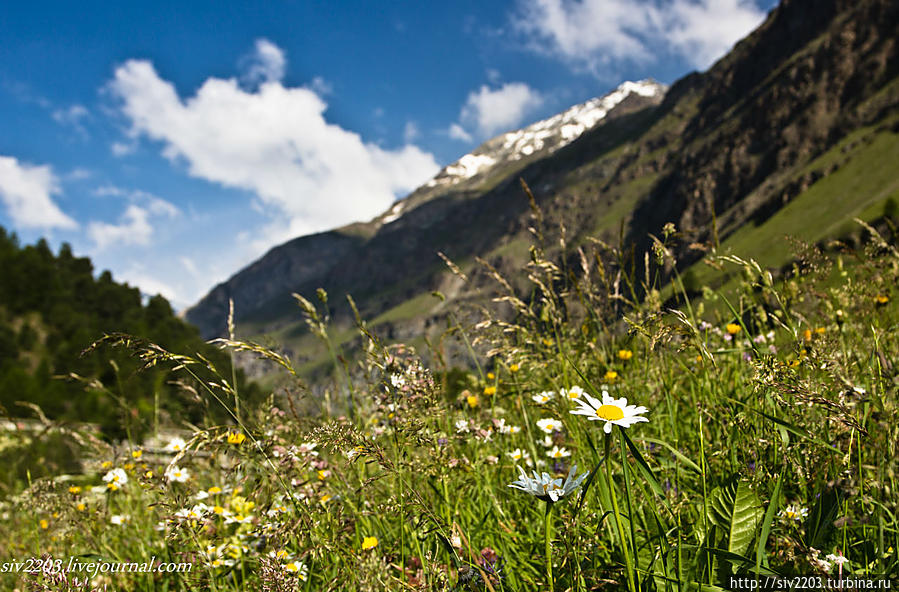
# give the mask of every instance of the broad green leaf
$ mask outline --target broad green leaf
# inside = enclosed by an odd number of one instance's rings
[[[710,495],[709,506],[709,518],[715,525],[724,529],[727,534],[727,551],[739,555],[745,555],[755,537],[756,530],[762,516],[761,503],[755,492],[751,490],[748,483],[734,476],[727,483],[714,489]]]

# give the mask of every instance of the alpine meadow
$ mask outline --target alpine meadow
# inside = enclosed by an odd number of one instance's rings
[[[370,220],[297,236],[272,248],[177,314],[168,300],[116,280],[64,241],[55,252],[45,238],[26,245],[15,226],[0,232],[0,589],[18,591],[548,591],[707,592],[734,590],[887,590],[899,583],[899,2],[894,0],[783,0],[711,67],[666,84],[645,77],[516,130],[494,135]],[[205,168],[149,122],[142,132],[195,176]],[[141,194],[131,206],[168,217],[165,207]],[[399,166],[387,148],[366,146],[385,168]],[[575,10],[621,2],[544,2]],[[0,206],[18,203],[0,173]],[[285,91],[273,77],[262,82],[258,93]],[[177,105],[188,113],[209,97],[198,95]],[[693,11],[709,3],[682,0]],[[226,240],[250,243],[249,232]],[[372,179],[361,169],[341,173]]]

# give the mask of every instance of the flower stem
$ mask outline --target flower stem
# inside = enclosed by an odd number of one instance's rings
[[[612,478],[611,463],[609,457],[612,435],[608,433],[605,438],[606,471],[609,490],[613,508],[613,512],[619,537],[620,547],[625,559],[628,588],[629,592],[636,592],[635,585],[633,568],[626,535],[622,523],[615,490],[615,486]]]
[[[549,585],[549,590],[553,590],[554,586],[552,563],[551,536],[551,516],[552,502],[548,501],[545,503],[546,507],[544,521],[545,530],[544,534],[546,569],[547,578]]]

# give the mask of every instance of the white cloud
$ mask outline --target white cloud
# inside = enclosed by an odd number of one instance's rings
[[[8,214],[16,225],[26,228],[52,228],[75,229],[78,225],[74,220],[61,211],[52,199],[53,195],[61,193],[58,181],[50,166],[36,166],[23,163],[12,157],[0,156],[0,199],[4,204]]]
[[[64,175],[64,179],[68,181],[78,181],[87,179],[93,176],[93,174],[91,170],[81,167],[76,167]]]
[[[321,96],[331,95],[333,92],[333,85],[323,78],[319,76],[315,76],[309,85],[309,87],[312,91]]]
[[[519,13],[513,19],[516,30],[530,37],[529,46],[536,51],[557,55],[575,65],[587,68],[597,74],[607,70],[613,62],[625,64],[652,62],[661,51],[673,52],[697,68],[706,68],[762,22],[766,14],[750,0],[667,0],[661,3],[648,0],[521,0]]]
[[[679,53],[690,60],[693,65],[699,68],[706,68],[732,48],[735,43],[747,35],[759,25],[765,17],[765,13],[758,9],[750,0],[703,0],[696,2],[685,0],[676,0],[664,16],[663,25],[668,43]]]
[[[410,144],[394,151],[364,142],[359,135],[328,122],[324,116],[327,105],[311,88],[286,87],[272,78],[252,91],[240,87],[235,79],[208,78],[191,98],[181,100],[172,84],[162,79],[148,61],[130,60],[117,69],[109,87],[121,101],[121,112],[130,119],[132,137],[145,136],[163,143],[163,154],[172,161],[186,163],[189,174],[224,186],[253,192],[274,222],[256,246],[259,250],[292,236],[328,229],[361,219],[372,218],[386,209],[398,195],[413,190],[440,170],[433,156]]]
[[[112,245],[118,246],[127,245],[148,245],[153,234],[153,228],[149,221],[149,213],[145,208],[132,204],[127,207],[118,224],[113,224],[97,221],[90,222],[87,229],[87,235],[95,244],[98,249],[104,249]]]
[[[89,111],[82,105],[76,104],[66,108],[53,110],[51,115],[54,120],[62,125],[71,127],[77,131],[81,136],[86,138],[88,134],[86,129],[82,123],[83,120],[89,116]]]
[[[416,140],[420,135],[420,131],[416,123],[412,121],[409,121],[405,124],[403,136],[405,144],[410,144]]]
[[[137,148],[137,144],[134,142],[120,142],[116,141],[111,144],[111,150],[114,156],[121,157],[131,154],[135,152]]]
[[[473,137],[460,125],[458,123],[454,123],[450,125],[448,130],[448,134],[450,138],[458,140],[465,142],[469,142],[473,141]]]
[[[97,188],[93,191],[94,195],[101,197],[111,196],[125,198],[132,202],[138,202],[143,204],[144,208],[155,215],[164,215],[173,217],[180,213],[179,209],[171,203],[151,193],[140,190],[134,190],[126,189],[112,185],[106,185]]]
[[[279,81],[283,79],[286,67],[286,57],[283,51],[273,43],[265,39],[257,39],[253,53],[245,57],[242,61],[245,71],[242,77],[243,81],[251,87],[268,82]]]
[[[177,207],[169,202],[150,193],[138,190],[128,190],[109,185],[95,189],[94,194],[101,197],[108,196],[126,198],[130,203],[116,224],[99,221],[90,222],[87,229],[87,235],[100,250],[113,246],[138,245],[144,246],[149,245],[154,233],[154,228],[150,217],[163,217],[172,218],[180,213]]]
[[[512,129],[522,122],[526,116],[543,103],[543,98],[539,92],[520,82],[511,82],[493,90],[484,84],[479,90],[470,92],[461,111],[459,124],[450,125],[449,136],[458,139],[472,138],[469,130],[475,131],[482,138],[490,137],[498,133]]]
[[[117,280],[126,282],[132,286],[137,286],[144,295],[154,295],[159,294],[164,297],[177,308],[186,305],[185,301],[179,299],[178,291],[170,284],[166,281],[161,280],[153,274],[147,271],[142,264],[134,264],[118,275]]]

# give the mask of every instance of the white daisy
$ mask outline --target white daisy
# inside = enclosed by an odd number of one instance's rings
[[[514,450],[506,453],[512,460],[517,461],[524,461],[526,462],[530,460],[530,456],[529,453],[519,448]]]
[[[567,457],[571,455],[570,451],[563,447],[554,446],[551,450],[547,451],[547,456],[556,459]]]
[[[165,450],[169,452],[179,452],[185,449],[186,445],[185,440],[179,437],[174,437],[169,443],[166,447]]]
[[[103,477],[103,481],[107,483],[107,488],[114,490],[116,490],[123,485],[128,482],[128,477],[125,471],[120,468],[116,468],[107,472]]]
[[[126,524],[130,521],[130,517],[126,515],[111,515],[110,518],[110,522],[115,525],[119,525],[121,526]]]
[[[808,509],[797,505],[789,505],[781,511],[780,514],[785,519],[799,522],[808,517]]]
[[[563,429],[563,425],[561,421],[555,419],[549,418],[544,418],[536,422],[537,426],[544,432],[547,434],[551,434],[555,431],[560,431]]]
[[[310,442],[304,442],[296,448],[296,453],[317,457],[318,453],[315,449],[318,443]]]
[[[556,392],[550,391],[544,391],[537,394],[532,395],[532,400],[539,405],[543,405],[547,403],[554,398]]]
[[[468,433],[470,430],[468,420],[460,419],[455,422],[456,433]]]
[[[521,467],[517,467],[520,473],[519,479],[509,485],[509,486],[526,492],[545,502],[555,502],[576,490],[590,473],[586,472],[575,478],[577,466],[573,465],[570,470],[565,480],[554,477],[545,472],[538,475],[537,471],[532,472],[533,478],[529,477]]]
[[[847,558],[841,554],[828,554],[826,557],[827,560],[834,564],[841,567],[843,565],[850,562]]]
[[[290,561],[284,565],[284,570],[289,573],[296,575],[300,580],[305,582],[308,577],[308,568],[304,562]]]
[[[568,389],[561,389],[560,392],[561,396],[569,400],[576,401],[582,397],[586,392],[579,386],[575,385]]]
[[[611,433],[613,423],[622,428],[628,428],[637,422],[648,422],[647,418],[640,415],[649,411],[644,406],[627,405],[627,399],[623,397],[619,399],[612,398],[607,391],[602,391],[602,401],[584,393],[584,398],[576,401],[580,408],[570,411],[571,414],[584,415],[590,420],[601,420],[605,422],[603,428],[606,434]]]
[[[188,470],[175,466],[169,466],[165,472],[166,481],[184,483],[190,479],[190,475]]]

